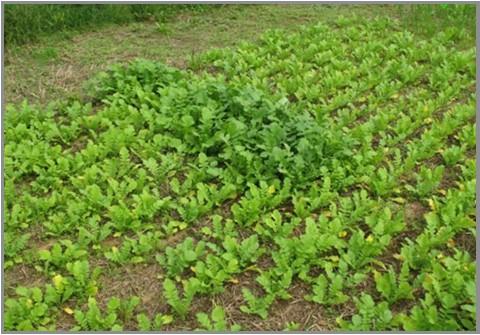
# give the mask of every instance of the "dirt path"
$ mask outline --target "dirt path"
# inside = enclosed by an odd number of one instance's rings
[[[5,97],[7,103],[18,103],[25,99],[30,102],[43,104],[59,98],[81,97],[84,82],[98,72],[114,63],[124,63],[138,57],[162,61],[177,67],[184,67],[191,57],[206,49],[217,47],[233,46],[243,40],[254,40],[267,29],[280,28],[294,31],[301,25],[320,21],[327,22],[333,20],[340,15],[393,15],[397,12],[393,6],[383,5],[379,6],[359,5],[293,5],[224,5],[209,12],[182,14],[166,23],[146,22],[104,28],[93,32],[78,34],[69,39],[49,38],[35,44],[5,50]]]

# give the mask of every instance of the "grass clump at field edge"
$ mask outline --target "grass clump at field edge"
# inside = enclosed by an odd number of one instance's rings
[[[5,26],[5,43],[10,44],[22,44],[36,41],[41,37],[51,34],[68,33],[74,31],[83,31],[109,24],[121,24],[153,18],[159,22],[182,11],[191,10],[199,11],[208,10],[214,7],[205,5],[153,5],[135,4],[131,5],[107,4],[35,4],[6,4],[4,8]]]

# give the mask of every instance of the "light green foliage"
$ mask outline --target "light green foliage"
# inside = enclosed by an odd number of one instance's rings
[[[28,288],[20,286],[16,288],[16,294],[20,297],[17,299],[7,299],[5,302],[6,312],[4,316],[5,327],[11,329],[26,331],[38,329],[39,330],[49,330],[54,329],[53,319],[51,315],[52,312],[49,308],[47,298],[39,288]]]
[[[173,277],[180,275],[183,271],[191,265],[204,254],[205,250],[205,243],[202,241],[195,245],[193,239],[188,237],[181,243],[177,244],[176,248],[168,247],[165,250],[165,254],[159,257],[158,258],[159,262],[166,267],[169,275]]]
[[[72,260],[83,259],[87,256],[88,252],[80,247],[78,244],[74,244],[69,240],[65,240],[55,244],[49,249],[43,249],[38,251],[38,259],[44,263],[45,270],[47,270],[51,267],[54,267],[58,269],[65,267],[68,262]]]
[[[187,281],[183,281],[183,295],[180,294],[174,282],[168,278],[163,282],[164,295],[168,303],[173,309],[181,318],[185,318],[186,314],[188,313],[189,307],[196,293],[198,292],[200,283],[197,278],[191,278]]]
[[[156,314],[152,322],[144,313],[142,313],[137,315],[137,317],[138,329],[142,331],[155,331],[162,330],[163,327],[169,324],[173,321],[173,316],[169,315]]]
[[[208,331],[223,331],[227,330],[227,324],[225,318],[225,313],[222,307],[216,306],[212,309],[211,316],[207,314],[203,313],[197,313],[196,316],[198,323],[202,326],[199,330]],[[230,331],[238,331],[241,329],[240,326],[235,324],[231,326]]]
[[[95,330],[106,329],[114,331],[121,331],[123,328],[119,322],[117,313],[120,306],[120,302],[118,298],[114,298],[110,299],[107,305],[107,309],[105,315],[103,314],[94,298],[89,298],[86,312],[76,309],[74,315],[78,325],[71,330],[77,331],[86,329]]]
[[[242,291],[245,302],[246,301],[247,305],[240,306],[240,311],[251,314],[255,314],[259,316],[263,319],[266,319],[268,315],[268,310],[271,305],[274,301],[275,295],[271,294],[266,294],[268,295],[258,297],[253,294],[248,288],[243,288]]]
[[[403,263],[401,271],[397,279],[397,276],[393,268],[390,267],[387,272],[383,274],[376,271],[374,273],[374,278],[376,285],[377,289],[381,294],[389,303],[393,303],[401,299],[414,299],[412,286],[409,282],[409,269],[407,263]]]
[[[408,184],[408,189],[415,193],[420,197],[425,197],[432,193],[439,185],[442,179],[445,167],[440,165],[433,169],[426,167],[421,167],[420,171],[416,176],[417,181],[417,185],[414,187]]]
[[[341,326],[346,329],[365,330],[392,329],[396,329],[394,325],[392,313],[388,307],[388,303],[384,302],[377,304],[369,294],[362,294],[360,298],[354,297],[354,299],[358,312],[359,313],[352,316],[351,323],[347,323],[341,319],[338,320]]]

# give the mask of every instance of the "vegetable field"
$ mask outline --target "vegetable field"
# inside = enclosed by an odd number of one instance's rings
[[[475,176],[475,48],[459,49],[454,42],[464,31],[454,28],[426,40],[401,29],[395,20],[340,17],[333,25],[315,24],[290,35],[277,29],[265,33],[257,44],[244,42],[236,49],[214,49],[192,58],[188,69],[176,69],[157,62],[142,60],[101,73],[89,84],[90,101],[60,101],[44,107],[27,104],[9,105],[5,114],[4,211],[4,326],[6,330],[335,330],[474,330],[476,317]]]

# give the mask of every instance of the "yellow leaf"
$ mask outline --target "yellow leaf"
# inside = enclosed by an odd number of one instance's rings
[[[341,238],[343,238],[347,236],[347,232],[346,231],[342,231],[338,233],[338,236]]]
[[[403,261],[404,259],[404,257],[400,254],[394,254],[393,257],[398,260]]]
[[[248,267],[244,270],[250,271],[254,271],[261,272],[261,271],[256,265],[252,265]]]
[[[433,122],[432,118],[429,117],[425,119],[424,122],[425,124],[429,124]]]
[[[432,210],[433,211],[437,210],[436,209],[435,203],[434,203],[433,199],[428,199],[428,203],[430,207]]]
[[[274,193],[275,193],[276,189],[275,191],[275,187],[276,186],[273,185],[269,186],[269,187],[267,191],[269,195],[270,193],[270,195]]]
[[[162,318],[163,324],[165,325],[169,324],[173,321],[173,317],[170,315],[163,315]]]
[[[445,196],[446,195],[446,191],[443,189],[441,189],[437,191],[439,192],[439,193]]]
[[[239,282],[236,278],[232,278],[228,281],[234,284],[238,284]]]
[[[404,204],[406,202],[404,198],[400,197],[395,197],[397,198],[393,198],[392,200],[397,203],[402,204]]]
[[[448,247],[453,248],[455,247],[455,241],[453,239],[449,239],[447,243]]]
[[[193,266],[191,266],[190,269],[192,272],[196,273],[196,268]]]
[[[366,239],[366,240],[368,243],[372,243],[374,241],[374,237],[370,234]]]
[[[72,308],[66,307],[62,310],[64,310],[64,312],[70,315],[71,315],[75,312],[71,309]]]
[[[117,253],[118,252],[118,248],[114,246],[112,246],[111,250],[113,251],[111,252]]]
[[[55,288],[59,289],[61,288],[63,283],[63,279],[62,275],[58,274],[53,277],[53,281]]]

